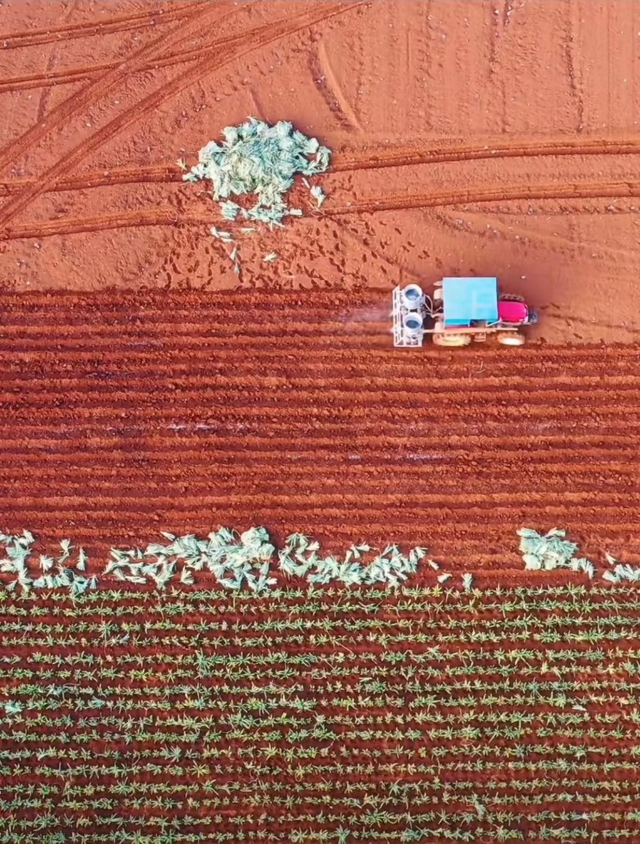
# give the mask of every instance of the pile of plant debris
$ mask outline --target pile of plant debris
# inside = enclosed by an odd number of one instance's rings
[[[195,182],[206,180],[212,182],[212,198],[218,202],[223,220],[234,223],[239,221],[270,226],[283,226],[286,216],[303,216],[302,209],[288,206],[285,195],[293,187],[296,175],[303,175],[305,183],[318,206],[322,205],[325,195],[320,185],[310,185],[306,178],[326,171],[329,165],[331,152],[315,138],[309,137],[294,128],[291,122],[281,121],[272,126],[251,116],[244,124],[223,128],[223,142],[211,141],[199,151],[199,162],[184,175],[184,181]],[[238,249],[234,235],[230,232],[213,227],[210,234],[232,247],[229,257],[233,261],[236,272],[240,272]],[[248,208],[232,200],[254,195],[258,200]],[[241,234],[250,234],[256,230],[254,226],[246,226],[240,229]],[[178,161],[179,166],[188,169],[184,161]]]

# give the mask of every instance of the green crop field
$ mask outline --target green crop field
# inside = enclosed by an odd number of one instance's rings
[[[172,586],[164,594],[133,585],[119,591],[95,590],[76,597],[60,591],[23,594],[0,592],[0,840],[1,844],[249,842],[580,841],[640,841],[638,761],[640,754],[640,596],[636,586],[595,585],[460,591],[439,586],[385,590],[376,587],[280,589],[257,594]]]

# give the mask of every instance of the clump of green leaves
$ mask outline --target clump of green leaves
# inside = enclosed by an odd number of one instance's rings
[[[71,560],[71,552],[72,546],[69,539],[64,539],[59,542],[63,553],[56,559],[41,554],[39,560],[42,573],[40,577],[33,581],[33,588],[57,588],[61,587],[68,588],[72,594],[80,594],[90,589],[97,589],[97,578],[85,576],[87,557],[83,549],[79,547],[75,565]]]
[[[614,571],[607,571],[602,574],[603,579],[616,584],[623,582],[640,582],[640,567],[635,567],[628,564],[622,564],[609,554],[605,554],[608,563],[615,566]]]
[[[83,549],[79,548],[75,565],[71,560],[71,543],[69,539],[63,539],[60,543],[62,553],[56,558],[44,555],[39,556],[39,574],[35,571],[31,561],[32,547],[36,540],[32,533],[26,530],[20,535],[8,535],[0,533],[0,544],[4,545],[6,558],[0,561],[0,572],[16,575],[6,586],[7,591],[21,590],[26,593],[34,589],[50,589],[65,588],[75,595],[97,587],[97,578],[85,576],[87,558]]]
[[[9,700],[9,701],[4,702],[3,707],[4,705],[5,712],[8,717],[15,717],[19,715],[24,710],[24,705],[18,701],[13,701]]]
[[[199,163],[183,176],[184,180],[194,182],[205,179],[212,183],[212,196],[220,205],[223,218],[232,222],[239,218],[267,224],[271,227],[283,225],[284,216],[301,216],[301,210],[289,208],[285,200],[285,195],[293,185],[296,174],[311,176],[326,171],[330,160],[330,150],[320,144],[316,138],[307,137],[289,122],[281,121],[272,126],[251,116],[246,123],[236,126],[228,126],[221,131],[225,139],[221,142],[211,141],[199,151]],[[247,210],[228,198],[255,195],[258,201]],[[312,189],[312,194],[319,204],[324,196],[318,189]]]
[[[10,535],[0,534],[0,541],[4,546],[6,557],[0,561],[0,572],[15,575],[15,579],[7,583],[6,590],[11,591],[19,587],[25,592],[30,591],[33,581],[28,568],[27,563],[31,554],[31,546],[35,540],[32,534],[26,530],[20,535]]]
[[[279,553],[279,561],[280,569],[290,575],[305,577],[310,584],[324,585],[335,582],[343,583],[348,586],[357,585],[372,585],[378,583],[391,587],[398,587],[411,574],[415,573],[419,562],[426,555],[426,549],[418,547],[411,550],[406,557],[396,545],[388,545],[381,553],[377,553],[367,562],[362,556],[374,550],[368,544],[352,545],[346,553],[344,559],[331,555],[323,555],[318,542],[300,533],[287,536],[285,547]]]
[[[321,187],[317,185],[310,187],[310,192],[313,197],[316,201],[319,209],[323,203],[326,198],[326,195]]]
[[[521,537],[520,546],[526,570],[543,570],[547,571],[559,568],[568,568],[573,571],[586,573],[591,578],[595,575],[595,569],[592,563],[584,557],[578,558],[574,556],[578,550],[578,544],[566,539],[566,530],[554,528],[543,536],[531,528],[522,528],[516,532]]]
[[[277,581],[269,576],[271,560],[276,553],[265,528],[252,528],[241,534],[222,526],[217,532],[210,533],[207,539],[202,540],[193,535],[180,536],[170,533],[161,534],[169,540],[168,544],[151,543],[144,550],[137,548],[129,550],[112,549],[112,558],[103,573],[131,583],[145,584],[151,580],[158,589],[163,589],[177,574],[177,563],[182,562],[180,582],[186,585],[194,584],[193,572],[207,570],[213,574],[219,584],[228,589],[238,590],[246,586],[253,591],[262,591],[271,587]]]

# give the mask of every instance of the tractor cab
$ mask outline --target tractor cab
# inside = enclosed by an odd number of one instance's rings
[[[433,303],[441,302],[442,308],[440,312],[443,329],[458,328],[468,328],[474,325],[489,325],[497,322],[499,318],[497,278],[444,278],[441,283],[436,285],[433,297]],[[435,317],[435,309],[431,309]]]

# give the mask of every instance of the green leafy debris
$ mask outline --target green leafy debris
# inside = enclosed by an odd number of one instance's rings
[[[224,219],[230,221],[235,221],[238,215],[242,210],[241,206],[236,203],[229,201],[220,203],[221,212]]]
[[[406,557],[395,544],[387,546],[383,552],[375,554],[369,562],[362,561],[362,555],[374,550],[368,544],[352,545],[346,553],[344,559],[329,555],[321,555],[319,543],[300,533],[287,536],[285,548],[279,552],[280,569],[290,575],[305,577],[310,584],[325,585],[336,581],[348,586],[381,584],[396,588],[411,574],[416,573],[418,562],[426,555],[426,549],[419,547],[412,549]]]
[[[261,591],[274,585],[276,581],[269,576],[270,560],[276,552],[264,528],[252,528],[239,535],[234,531],[224,527],[210,534],[206,540],[200,540],[194,534],[178,537],[171,534],[163,534],[171,541],[166,545],[155,543],[143,550],[139,548],[128,550],[112,549],[112,558],[103,573],[136,584],[145,584],[152,581],[158,589],[163,589],[177,573],[178,562],[182,564],[180,582],[187,585],[194,584],[193,572],[207,570],[213,574],[219,584],[228,589],[239,590],[245,586],[254,591]]]
[[[196,585],[196,572],[209,571],[223,588],[235,591],[246,589],[256,592],[266,591],[277,585],[275,566],[284,574],[304,578],[310,586],[337,584],[349,586],[370,586],[381,583],[384,588],[398,588],[406,582],[426,556],[426,548],[415,547],[406,554],[395,544],[389,544],[380,552],[367,543],[352,544],[343,556],[323,552],[318,541],[301,533],[290,534],[281,550],[276,550],[265,527],[254,527],[240,534],[230,528],[223,527],[202,539],[190,534],[182,536],[162,531],[165,542],[148,544],[146,548],[112,548],[110,560],[101,574],[87,574],[88,558],[83,548],[75,549],[70,539],[60,540],[61,553],[56,557],[40,553],[36,564],[32,551],[36,538],[28,531],[15,535],[0,533],[0,546],[4,547],[5,557],[0,560],[0,574],[10,575],[1,582],[6,591],[28,593],[33,590],[50,589],[65,589],[74,596],[97,588],[104,577],[135,585],[152,585],[160,591],[173,582],[188,586]],[[595,565],[588,558],[575,556],[579,545],[566,539],[566,531],[555,528],[543,535],[530,528],[521,528],[518,533],[526,570],[546,571],[563,568],[595,578]],[[612,583],[640,582],[640,567],[617,563],[615,558],[606,553],[606,559],[614,568],[604,573],[602,578]],[[426,558],[425,563],[435,573],[438,584],[448,583],[453,574],[441,571],[436,561]],[[474,574],[465,572],[462,576],[463,591],[473,590]]]
[[[281,225],[284,217],[299,211],[287,207],[285,196],[293,185],[296,174],[308,176],[316,175],[327,170],[330,160],[330,150],[320,144],[316,138],[307,137],[289,122],[281,121],[272,126],[251,116],[246,123],[236,126],[228,126],[221,131],[225,139],[221,142],[211,141],[200,150],[198,163],[182,178],[190,182],[205,180],[212,182],[212,197],[219,203],[224,219],[235,220],[238,216],[271,226]],[[223,202],[231,197],[242,197],[249,195],[257,197],[257,202],[246,210],[233,202]],[[319,205],[324,201],[324,192],[319,188],[312,188],[312,193]]]
[[[232,234],[230,232],[219,230],[215,227],[211,227],[210,232],[212,236],[219,239],[225,243],[233,243],[234,241]]]
[[[326,198],[326,195],[321,187],[317,185],[315,185],[310,188],[310,192],[313,197],[316,201],[319,209],[321,207]]]
[[[640,567],[635,567],[628,564],[617,564],[613,572],[608,571],[603,573],[602,578],[613,583],[619,583],[624,581],[631,582],[640,582]]]
[[[530,528],[522,528],[516,532],[521,537],[520,546],[526,570],[543,570],[548,571],[560,568],[568,568],[573,571],[586,573],[591,579],[595,573],[595,568],[592,563],[585,558],[576,558],[575,555],[578,550],[578,545],[566,539],[566,530],[553,528],[545,536]]]
[[[6,558],[0,561],[0,572],[16,576],[4,587],[9,591],[19,590],[27,594],[33,589],[51,589],[66,588],[73,596],[97,587],[97,581],[77,572],[84,572],[86,565],[86,556],[84,550],[80,547],[75,568],[69,563],[72,547],[70,540],[64,539],[59,543],[63,553],[56,560],[46,555],[39,555],[39,576],[35,573],[30,563],[35,537],[28,531],[23,531],[22,535],[12,535],[0,534],[0,544],[4,545]]]

